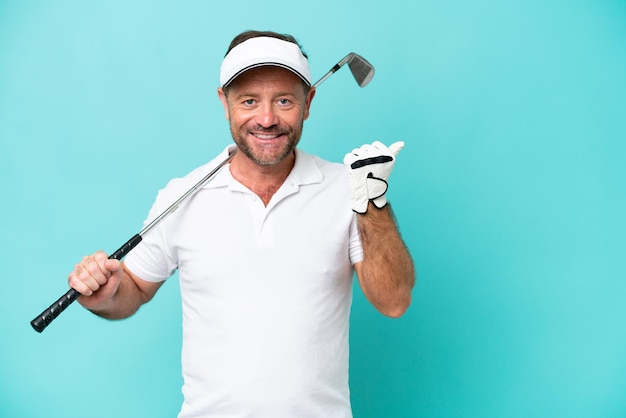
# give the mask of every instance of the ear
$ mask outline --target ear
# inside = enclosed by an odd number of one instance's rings
[[[225,118],[230,121],[229,116],[229,112],[228,103],[226,95],[221,87],[217,89],[217,93],[219,98],[223,105],[225,112]]]
[[[306,98],[305,101],[305,108],[304,119],[306,120],[309,116],[311,103],[316,93],[316,89],[317,88],[314,87],[310,88]]]

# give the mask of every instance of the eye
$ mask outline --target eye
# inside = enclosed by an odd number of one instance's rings
[[[291,104],[291,102],[290,100],[285,98],[282,98],[278,100],[278,103],[282,106],[287,106]]]
[[[245,105],[251,106],[255,104],[255,100],[250,98],[251,99],[246,99],[244,102]]]

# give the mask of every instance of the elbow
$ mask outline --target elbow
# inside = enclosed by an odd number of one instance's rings
[[[386,316],[390,318],[397,319],[401,317],[405,314],[409,307],[410,303],[406,303],[408,304],[398,305],[390,309],[388,309],[381,313]]]
[[[396,276],[395,280],[372,279],[371,276],[364,275],[357,270],[357,274],[363,291],[369,302],[383,315],[392,318],[400,318],[405,314],[412,302],[412,291],[416,281],[416,277],[413,271],[409,272],[404,276]],[[369,277],[369,280],[365,280],[364,277]]]
[[[415,282],[415,275],[413,275],[411,279],[406,281],[406,283],[397,290],[394,297],[388,300],[388,303],[377,309],[384,315],[391,318],[400,318],[405,314],[412,302],[412,292]]]
[[[381,314],[390,318],[396,319],[401,317],[405,314],[409,307],[411,303],[411,294],[409,293],[398,298],[392,303],[387,304],[384,306],[378,306],[377,308]]]

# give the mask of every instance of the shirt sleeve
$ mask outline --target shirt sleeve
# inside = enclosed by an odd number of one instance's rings
[[[171,276],[177,268],[177,262],[169,250],[162,228],[156,227],[151,233],[146,235],[138,245],[125,258],[124,262],[127,268],[137,276],[145,281],[154,282],[162,282]],[[144,223],[144,227],[162,212],[161,204],[163,191],[160,191]]]
[[[124,263],[131,272],[143,280],[151,282],[161,282],[172,276],[178,267],[178,260],[175,252],[171,247],[166,229],[159,224],[148,234],[142,240],[125,258]],[[198,168],[183,178],[174,179],[169,182],[164,189],[160,190],[154,203],[144,223],[144,227],[159,216],[211,170],[223,161],[236,148],[234,144],[230,144],[212,161]]]
[[[349,252],[350,260],[353,265],[363,260],[363,252],[360,237],[358,232],[358,228],[356,214],[353,214],[352,219],[350,226],[350,231]]]

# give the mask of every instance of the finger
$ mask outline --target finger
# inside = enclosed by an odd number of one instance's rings
[[[97,282],[99,286],[103,286],[108,280],[112,274],[112,272],[105,268],[104,263],[106,259],[101,261],[99,260],[95,260],[87,266],[92,278]]]
[[[75,266],[74,271],[69,275],[68,280],[69,286],[73,288],[83,295],[90,296],[96,291],[100,288],[100,286],[97,281],[93,278],[91,274],[81,263]]]
[[[386,150],[387,148],[382,142],[378,141],[374,141],[372,144],[372,147],[379,150]]]
[[[107,254],[102,251],[97,251],[93,256],[93,260],[94,260],[104,268],[104,264],[105,262],[108,258]]]
[[[88,286],[90,290],[94,292],[107,282],[111,274],[104,266],[104,262],[106,258],[103,261],[101,257],[89,257],[77,266],[78,279]]]
[[[104,262],[104,266],[107,271],[111,274],[114,274],[122,270],[122,264],[120,260],[114,259],[109,259],[107,258]]]
[[[79,266],[77,265],[72,273],[68,277],[68,282],[69,286],[77,291],[82,295],[89,296],[93,294],[93,292],[89,286],[82,281],[79,277]]]
[[[403,141],[399,141],[394,143],[389,146],[389,149],[394,157],[398,155],[398,154],[403,148],[405,144]]]
[[[375,148],[370,144],[364,144],[361,148],[362,154],[368,154],[372,152]]]
[[[344,160],[343,161],[345,165],[349,165],[353,162],[358,158],[354,153],[348,153],[344,156]]]
[[[117,273],[122,270],[122,263],[118,260],[109,258],[106,253],[102,251],[97,251],[99,252],[95,253],[93,259],[98,265],[100,272],[105,276],[107,280],[111,278],[112,275]]]

